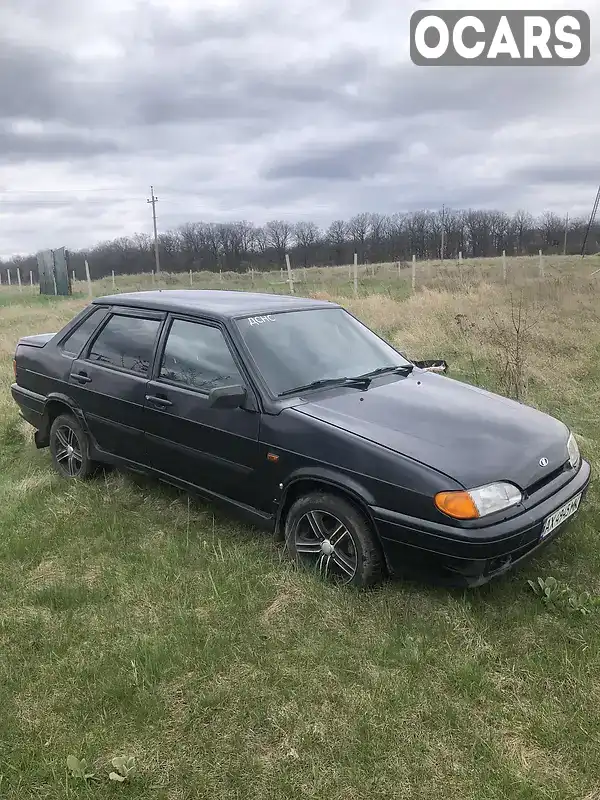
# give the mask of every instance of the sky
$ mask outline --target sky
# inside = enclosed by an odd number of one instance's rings
[[[479,207],[589,216],[600,179],[600,0],[526,2],[527,9],[584,9],[592,22],[592,57],[583,67],[417,67],[409,59],[409,19],[417,8],[454,9],[519,8],[522,3],[390,0],[79,0],[3,0],[0,6],[0,257],[65,246],[75,251],[115,237],[152,232],[150,185],[155,186],[159,232],[189,221],[315,220],[320,225],[364,211],[387,213],[423,209]]]

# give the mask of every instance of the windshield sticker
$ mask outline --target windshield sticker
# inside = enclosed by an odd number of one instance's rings
[[[277,318],[273,315],[269,315],[265,316],[261,316],[249,318],[249,322],[250,326],[259,325],[270,322],[275,322]]]

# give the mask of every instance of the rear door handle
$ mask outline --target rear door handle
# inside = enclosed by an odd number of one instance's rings
[[[165,398],[149,395],[145,396],[146,401],[154,405],[161,407],[169,407],[173,405],[171,401]]]
[[[73,379],[83,384],[84,383],[88,383],[92,380],[86,373],[80,372],[81,373],[76,373],[72,375]]]

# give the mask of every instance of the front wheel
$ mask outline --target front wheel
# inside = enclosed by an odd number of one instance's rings
[[[92,474],[95,468],[95,463],[90,460],[88,438],[78,421],[69,414],[62,414],[53,421],[50,432],[50,450],[55,468],[62,477],[73,479],[86,479]]]
[[[315,492],[299,498],[293,504],[286,518],[285,529],[286,546],[296,562],[313,570],[322,576],[342,585],[351,585],[363,588],[379,582],[383,576],[383,560],[380,547],[371,525],[361,512],[350,502],[336,495],[324,492]]]

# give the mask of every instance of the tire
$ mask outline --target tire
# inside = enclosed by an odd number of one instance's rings
[[[381,549],[371,525],[364,515],[353,503],[337,495],[325,492],[315,492],[301,497],[293,503],[287,515],[285,525],[285,543],[291,557],[298,563],[339,584],[365,588],[380,582],[384,575],[384,564]]]
[[[85,480],[90,477],[95,470],[96,464],[89,457],[89,441],[87,436],[80,424],[74,416],[66,413],[60,415],[53,421],[50,432],[50,449],[54,467],[62,478]]]

